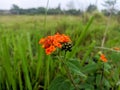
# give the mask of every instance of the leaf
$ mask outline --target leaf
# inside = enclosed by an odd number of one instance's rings
[[[112,77],[115,82],[118,82],[119,80],[119,70],[120,69],[116,68],[112,70],[113,73]]]
[[[93,85],[87,83],[79,85],[79,90],[94,90],[94,89]]]
[[[104,63],[104,68],[109,69],[111,69],[111,65],[107,63]]]
[[[88,47],[88,49],[84,55],[83,59],[82,60],[81,65],[85,65],[84,64],[87,58],[90,58],[88,56],[90,55],[96,43],[94,40]]]
[[[105,86],[110,88],[111,86],[109,80],[108,81],[105,77],[103,80]]]
[[[104,63],[104,71],[106,74],[110,74],[111,65],[107,63]]]
[[[91,73],[97,70],[98,68],[97,64],[93,63],[94,64],[89,64],[82,68],[84,74],[85,73]]]
[[[86,75],[82,73],[80,69],[80,65],[78,61],[79,60],[72,59],[74,60],[70,60],[66,62],[66,63],[69,68],[73,73],[81,76],[81,77],[85,77],[86,79]]]
[[[82,48],[80,47],[79,46],[85,39],[86,35],[87,36],[86,32],[87,33],[90,27],[91,26],[94,19],[94,17],[92,16],[84,29],[84,31],[83,29],[80,35],[77,39],[77,41],[74,47],[73,46],[73,50],[72,53],[68,54],[67,57],[73,57],[77,51],[77,50],[80,50]],[[78,47],[78,49],[76,48]]]
[[[111,59],[113,63],[118,64],[119,67],[120,54],[120,53],[112,52],[110,55],[110,59]]]
[[[50,85],[49,90],[70,90],[71,85],[69,81],[64,77],[63,76],[59,76],[57,77],[52,81]]]
[[[97,86],[100,86],[101,80],[102,75],[100,74],[99,73],[96,77],[96,82]]]

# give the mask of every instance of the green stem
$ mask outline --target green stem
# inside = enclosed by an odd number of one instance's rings
[[[102,73],[101,80],[101,81],[100,85],[101,89],[102,90],[103,81],[104,69],[104,62],[103,64],[102,72],[101,75]]]

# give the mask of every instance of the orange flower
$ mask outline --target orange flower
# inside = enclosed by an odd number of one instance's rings
[[[108,61],[104,54],[101,54],[100,56],[100,60],[104,61],[102,62],[107,62]]]
[[[47,55],[48,55],[55,51],[57,47],[58,48],[61,48],[63,46],[61,45],[67,42],[71,42],[70,38],[68,38],[70,37],[63,34],[56,33],[56,34],[52,36],[48,36],[44,38],[40,39],[39,44],[42,44],[42,47],[45,48],[45,51]]]
[[[116,47],[112,48],[117,51],[120,51],[120,48]]]

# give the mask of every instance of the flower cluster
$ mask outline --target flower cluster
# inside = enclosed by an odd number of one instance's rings
[[[64,43],[71,42],[71,40],[68,35],[67,37],[65,34],[61,34],[57,33],[56,34],[52,36],[48,36],[44,38],[40,39],[39,44],[42,44],[42,47],[45,48],[45,51],[47,55],[48,55],[55,51],[57,47],[58,48],[62,48],[62,46]]]

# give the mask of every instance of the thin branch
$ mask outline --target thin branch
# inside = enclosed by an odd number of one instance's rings
[[[111,48],[101,47],[94,47],[96,48],[106,50],[116,52],[120,53],[120,51],[117,51]]]
[[[101,45],[101,47],[103,47],[106,39],[109,26],[112,14],[112,10],[113,10],[115,5],[114,3],[111,9],[110,15],[109,15],[107,24],[103,37]],[[116,1],[117,0],[115,0],[115,1]]]

